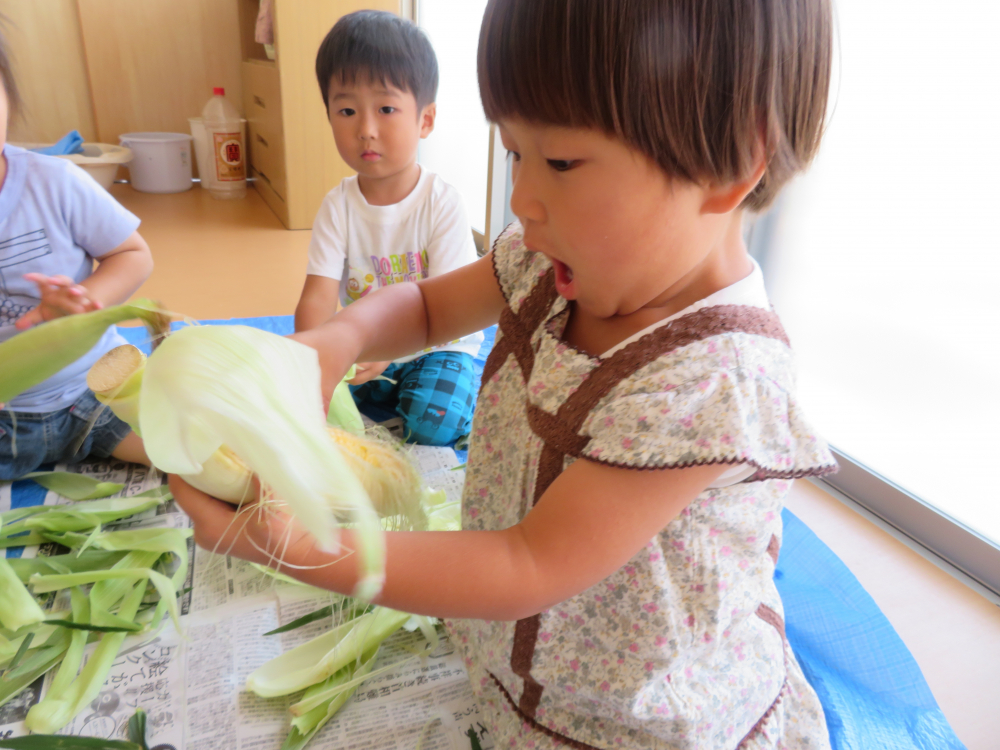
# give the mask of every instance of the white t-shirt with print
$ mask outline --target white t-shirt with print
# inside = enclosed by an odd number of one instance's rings
[[[307,270],[308,274],[339,280],[341,303],[346,306],[379,288],[390,284],[442,275],[477,260],[477,256],[470,226],[458,190],[422,167],[416,188],[400,202],[386,206],[371,206],[361,192],[356,175],[346,178],[327,194],[314,221]],[[484,336],[478,332],[461,339],[396,360],[400,364],[433,351],[458,351],[476,357]]]

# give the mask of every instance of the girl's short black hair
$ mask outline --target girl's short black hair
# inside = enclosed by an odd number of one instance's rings
[[[19,113],[22,104],[18,88],[13,73],[5,31],[10,24],[9,20],[4,15],[0,14],[0,83],[3,87],[8,103],[8,118],[11,119]]]
[[[332,77],[336,74],[344,84],[350,84],[359,78],[391,84],[399,89],[413,94],[419,109],[435,101],[438,84],[438,65],[432,46],[424,33],[412,23],[391,13],[382,11],[362,10],[344,16],[334,25],[321,44],[316,59],[316,73],[325,106],[329,108],[329,88]]]
[[[593,128],[620,139],[658,164],[667,174],[693,181],[732,182],[751,174],[762,141],[768,168],[743,205],[759,211],[771,202],[785,182],[811,162],[823,133],[830,78],[832,50],[832,15],[830,0],[489,0],[479,42],[478,73],[484,109],[489,119],[515,118],[541,124]]]

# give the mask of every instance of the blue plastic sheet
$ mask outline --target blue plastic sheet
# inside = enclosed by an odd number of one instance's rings
[[[787,636],[807,678],[817,692],[824,709],[834,750],[965,750],[938,706],[916,662],[883,613],[843,562],[789,510],[783,511],[784,538],[774,579],[784,602]],[[203,322],[207,324],[241,323],[284,335],[293,332],[293,316]],[[494,343],[495,327],[486,331],[486,337],[475,364],[478,389],[486,356]],[[133,343],[141,347],[147,338],[144,329],[119,329]],[[15,496],[25,491],[28,481],[15,484]]]
[[[867,750],[874,748],[897,750],[962,750],[965,746],[958,740],[936,702],[916,662],[881,610],[847,567],[803,522],[786,509],[783,513],[784,536],[775,578],[785,608],[787,637],[807,677],[823,704],[834,750]]]

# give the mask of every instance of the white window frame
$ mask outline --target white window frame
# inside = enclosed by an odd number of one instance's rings
[[[839,492],[917,544],[971,578],[996,596],[1000,596],[1000,546],[840,450],[833,448],[833,452],[840,466],[838,472],[815,481],[818,486],[826,485]]]

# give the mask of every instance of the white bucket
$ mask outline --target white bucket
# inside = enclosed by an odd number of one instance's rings
[[[61,155],[57,157],[68,160],[76,164],[89,174],[106,190],[110,189],[117,174],[119,166],[126,164],[132,159],[132,151],[128,148],[109,144],[97,143],[84,143],[82,153]],[[29,150],[53,144],[29,143],[12,144]]]
[[[189,190],[192,186],[191,135],[178,133],[148,132],[144,133],[130,133],[119,136],[121,144],[131,148],[134,157],[129,165],[132,187],[140,192],[159,193],[174,193]]]

